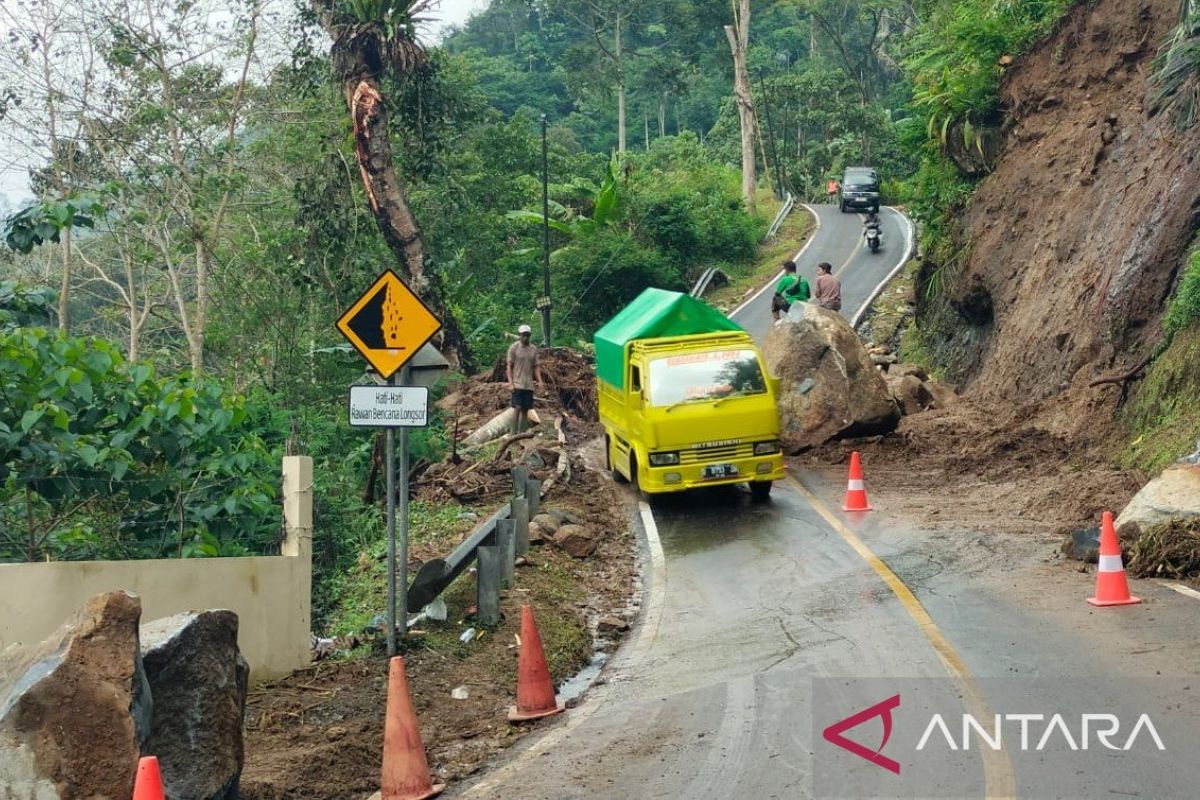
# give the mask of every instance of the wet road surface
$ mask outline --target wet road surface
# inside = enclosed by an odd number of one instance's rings
[[[641,621],[582,704],[512,753],[509,761],[454,792],[454,796],[534,798],[1062,797],[1196,797],[1200,783],[1196,618],[1200,602],[1152,582],[1136,583],[1145,605],[1113,610],[1087,607],[1092,578],[1046,562],[1054,544],[976,533],[930,534],[910,529],[882,509],[862,516],[836,511],[844,485],[838,475],[805,474],[777,487],[769,503],[757,505],[739,488],[670,497],[641,509],[648,588]],[[895,263],[864,251],[858,241],[857,216],[817,207],[821,227],[802,256],[800,271],[822,259],[841,266],[847,316]],[[1119,715],[1122,746],[1140,713],[1148,713],[1167,749],[1160,752],[1144,730],[1129,750],[1079,749],[1082,712]],[[881,715],[868,719],[844,736],[896,761],[900,775],[823,740],[824,727],[897,695],[887,742]],[[1001,719],[1007,752],[950,746],[963,736],[965,712],[991,734],[995,714],[1064,714],[1067,737],[1039,722]],[[734,318],[755,332],[769,315],[769,292],[752,299]],[[906,221],[893,212],[884,219],[890,252],[897,253]],[[944,715],[947,737],[938,729],[917,749],[933,714]],[[1021,739],[1023,723],[1029,748],[1009,753]]]

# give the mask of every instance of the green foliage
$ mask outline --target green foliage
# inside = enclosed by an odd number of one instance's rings
[[[32,287],[23,285],[13,280],[0,280],[0,332],[7,332],[20,326],[44,324],[48,322],[56,299],[55,292],[47,287]]]
[[[1200,414],[1196,414],[1196,398],[1200,393],[1200,327],[1193,325],[1176,331],[1166,349],[1156,357],[1148,369],[1144,379],[1139,381],[1129,402],[1122,407],[1119,418],[1130,436],[1130,442],[1120,459],[1123,463],[1152,474],[1194,450],[1200,440]]]
[[[1190,127],[1200,118],[1200,4],[1195,0],[1180,0],[1179,22],[1165,40],[1154,62],[1151,80],[1156,90],[1151,96],[1151,108],[1154,113],[1166,112],[1180,130]]]
[[[1200,248],[1192,251],[1187,261],[1177,290],[1170,302],[1164,320],[1164,331],[1168,339],[1178,332],[1190,327],[1200,325]]]
[[[16,328],[0,335],[0,460],[5,475],[0,494],[0,559],[145,557],[236,554],[268,550],[278,529],[278,512],[274,504],[277,467],[261,438],[248,427],[245,403],[212,382],[192,380],[187,374],[161,380],[147,364],[128,364],[112,344],[102,339],[68,338],[37,328]]]
[[[12,215],[6,220],[5,241],[10,249],[26,254],[42,244],[59,242],[62,232],[73,227],[92,228],[95,224],[95,217],[103,212],[103,206],[96,200],[74,198],[60,201],[48,200],[32,204]]]
[[[1000,78],[1003,73],[1002,59],[1016,57],[1049,31],[1074,0],[1030,0],[1026,2],[989,2],[985,0],[954,0],[933,6],[932,13],[911,41],[905,65],[913,84],[912,104],[925,120],[927,135],[946,148],[951,131],[958,130],[972,148],[982,148],[978,127],[994,123]]]
[[[562,312],[560,323],[576,334],[575,338],[590,340],[591,334],[646,287],[680,290],[686,289],[682,273],[665,255],[641,243],[627,233],[607,229],[582,237],[572,246],[560,252],[552,273],[552,285]]]

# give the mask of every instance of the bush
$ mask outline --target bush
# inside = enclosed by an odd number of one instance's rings
[[[40,328],[18,328],[0,335],[0,560],[125,558],[262,553],[274,547],[280,521],[275,501],[279,466],[250,422],[244,400],[224,392],[218,384],[187,375],[161,380],[148,365],[125,362],[115,344],[103,339],[66,337]]]
[[[626,232],[608,229],[583,237],[575,244],[557,253],[552,269],[552,279],[558,306],[562,311],[558,322],[576,337],[589,342],[594,332],[618,311],[648,287],[676,290],[685,289],[683,276],[677,265],[662,253],[640,243]]]

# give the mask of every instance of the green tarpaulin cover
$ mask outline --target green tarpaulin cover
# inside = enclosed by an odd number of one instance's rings
[[[624,348],[632,340],[726,331],[742,331],[741,327],[716,310],[699,300],[678,292],[648,288],[601,328],[594,336],[596,355],[596,371],[598,378],[618,388],[624,388]]]

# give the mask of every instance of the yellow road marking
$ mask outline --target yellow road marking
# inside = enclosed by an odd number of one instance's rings
[[[994,716],[979,685],[960,656],[942,633],[927,611],[906,584],[825,504],[819,499],[793,475],[788,473],[787,481],[868,564],[891,590],[924,635],[963,694],[963,699],[969,713],[981,720],[990,719]],[[998,800],[1016,797],[1015,778],[1011,762],[1006,753],[988,749],[981,749],[985,781],[985,797]]]

